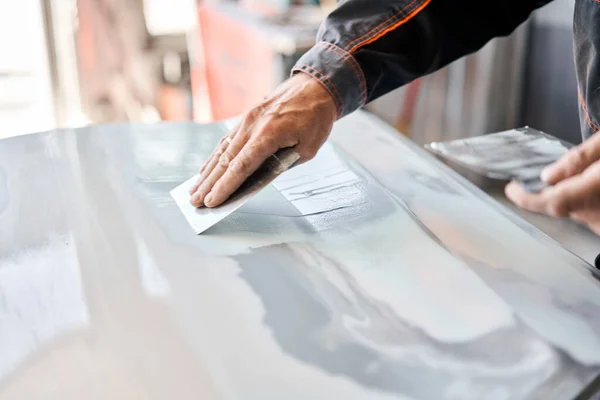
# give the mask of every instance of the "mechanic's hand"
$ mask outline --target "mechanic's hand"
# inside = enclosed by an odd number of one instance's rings
[[[200,179],[190,190],[192,204],[197,207],[215,207],[221,204],[270,156],[280,149],[293,147],[300,156],[299,163],[312,159],[326,140],[337,117],[336,105],[328,91],[315,79],[304,73],[298,73],[278,87],[273,94],[248,112],[243,118],[240,124],[223,139],[200,170]]]
[[[541,177],[544,182],[553,186],[547,188],[536,194],[532,194],[523,190],[518,183],[512,182],[507,186],[505,191],[508,198],[520,207],[531,211],[545,214],[558,218],[569,217],[574,220],[587,225],[591,230],[600,235],[600,133],[597,133],[565,154],[560,160],[546,168],[542,173]]]

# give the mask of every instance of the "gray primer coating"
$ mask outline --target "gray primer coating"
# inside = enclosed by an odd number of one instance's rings
[[[360,111],[338,122],[331,140],[337,151],[362,180],[369,202],[316,215],[293,217],[237,212],[199,236],[192,231],[168,192],[192,175],[225,130],[222,124],[200,126],[192,124],[114,125],[43,133],[0,141],[0,399],[524,399],[571,399],[600,372],[600,288],[588,265],[375,119]],[[268,188],[257,197],[277,194]]]

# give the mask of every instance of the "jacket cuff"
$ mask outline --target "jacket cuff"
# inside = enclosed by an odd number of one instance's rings
[[[301,71],[310,75],[322,83],[334,100],[336,104],[339,118],[351,113],[364,105],[367,99],[367,89],[366,80],[362,69],[356,60],[351,54],[339,47],[329,42],[320,42],[301,57],[292,70],[292,74]]]

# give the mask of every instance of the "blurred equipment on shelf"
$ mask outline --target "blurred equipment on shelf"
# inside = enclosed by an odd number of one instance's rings
[[[157,103],[158,111],[162,120],[176,121],[189,120],[193,118],[192,107],[192,101],[190,87],[189,63],[186,57],[182,57],[178,52],[171,52],[164,55],[162,61],[162,83],[159,89]]]
[[[283,14],[287,12],[291,9],[303,6],[319,6],[319,0],[239,0],[237,3],[240,7],[248,11],[259,14],[270,16]]]
[[[194,15],[196,7],[194,0],[167,1],[163,0],[127,0],[123,1],[97,0],[77,0],[78,28],[76,34],[77,52],[83,108],[92,122],[139,121],[154,121],[158,119],[191,119],[189,71],[187,64],[187,35],[195,23]]]
[[[5,92],[0,105],[0,122],[16,132],[117,121],[193,120],[206,123],[238,116],[259,102],[287,77],[292,66],[315,42],[317,31],[325,16],[337,6],[338,0],[45,0],[34,5],[27,0],[27,6],[21,6],[4,21],[6,58],[0,66],[0,84]],[[467,137],[527,125],[554,132],[563,139],[575,142],[579,140],[576,81],[572,59],[572,3],[555,3],[536,12],[532,20],[507,37],[493,40],[477,53],[464,58],[437,72],[409,84],[367,105],[368,109],[420,144]],[[19,51],[9,32],[19,32],[22,26],[29,26],[28,55]],[[24,90],[34,84],[41,90]]]
[[[117,2],[105,0],[77,0],[78,18],[77,45],[83,106],[86,112],[94,122],[105,122],[129,120],[141,120],[144,107],[155,105],[154,97],[159,81],[156,72],[158,59],[149,51],[150,37],[146,28],[142,0],[126,0]]]
[[[288,77],[291,68],[298,58],[314,44],[318,28],[324,17],[323,9],[314,5],[290,5],[285,12],[266,15],[262,12],[250,12],[247,8],[232,2],[219,2],[198,5],[198,29],[190,43],[192,92],[194,99],[194,119],[199,122],[207,122],[229,118],[239,115],[269,94],[277,85]]]

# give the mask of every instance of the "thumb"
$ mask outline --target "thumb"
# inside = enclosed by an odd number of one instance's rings
[[[560,159],[547,167],[542,171],[541,176],[542,181],[547,184],[553,185],[565,179],[581,173],[589,166],[600,158],[600,134],[596,133],[579,145],[572,148]]]

